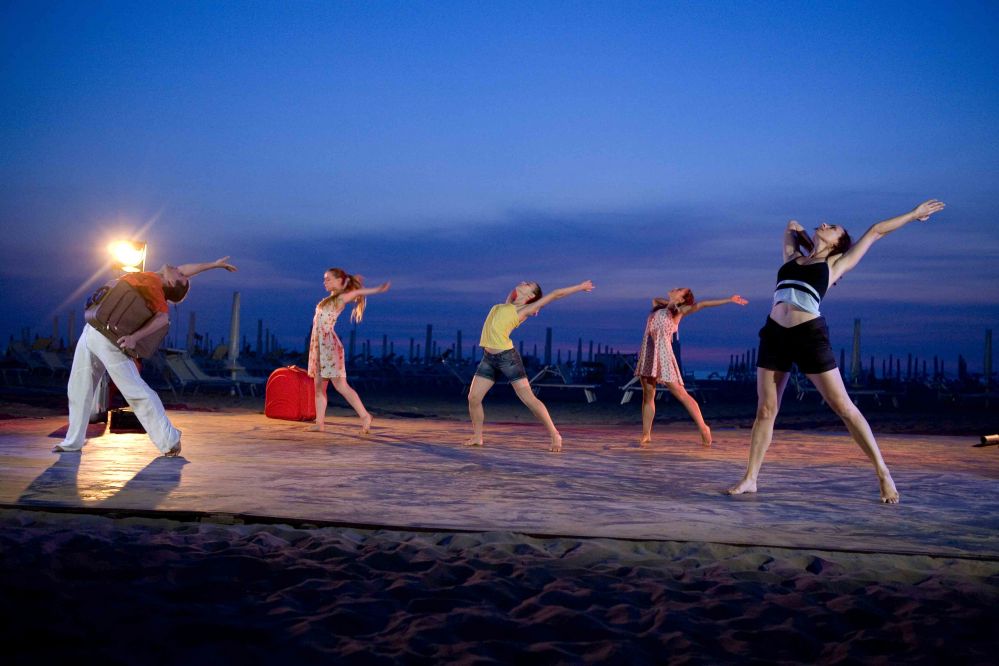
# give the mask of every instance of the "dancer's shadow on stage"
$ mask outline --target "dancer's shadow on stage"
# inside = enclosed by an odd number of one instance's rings
[[[65,453],[28,485],[16,502],[28,506],[124,508],[156,509],[165,498],[180,485],[182,469],[189,462],[181,457],[172,458],[156,457],[115,492],[105,493],[106,488],[96,489],[92,495],[89,488],[84,496],[79,487],[79,473],[82,455],[74,453]]]

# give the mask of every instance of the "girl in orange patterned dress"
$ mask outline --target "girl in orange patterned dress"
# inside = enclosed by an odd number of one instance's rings
[[[740,296],[734,295],[729,298],[696,302],[690,288],[678,288],[670,291],[665,299],[657,298],[653,300],[653,308],[648,318],[635,374],[640,379],[643,391],[642,415],[643,419],[643,430],[640,446],[648,446],[651,442],[651,430],[655,415],[655,398],[658,383],[664,384],[671,394],[684,406],[699,429],[703,446],[711,446],[711,430],[704,421],[697,403],[684,388],[682,375],[673,352],[671,341],[678,328],[681,319],[704,308],[734,303],[744,306],[748,302]]]
[[[343,346],[335,331],[336,321],[348,303],[355,303],[350,318],[355,323],[362,320],[368,295],[386,292],[391,284],[387,282],[373,288],[362,288],[362,276],[349,274],[339,268],[330,268],[324,274],[324,288],[331,294],[318,303],[314,315],[309,353],[308,374],[315,379],[316,423],[309,430],[323,432],[325,424],[324,420],[327,404],[327,384],[331,382],[336,389],[361,418],[361,434],[369,434],[372,419],[355,390],[348,385],[346,378],[346,368]]]

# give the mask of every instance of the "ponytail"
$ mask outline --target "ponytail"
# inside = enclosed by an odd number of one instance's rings
[[[351,315],[351,321],[358,324],[362,321],[364,312],[366,307],[366,296],[361,295],[355,299]],[[355,275],[347,274],[348,279],[345,291],[357,290],[363,288],[363,277],[359,275]]]

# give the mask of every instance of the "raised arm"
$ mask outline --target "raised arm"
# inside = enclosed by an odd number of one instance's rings
[[[350,303],[358,297],[387,292],[391,285],[391,281],[387,281],[377,286],[369,288],[363,288],[345,292],[340,296],[344,303]]]
[[[877,240],[915,220],[925,221],[932,215],[940,211],[945,207],[945,203],[932,199],[924,202],[911,211],[906,213],[877,223],[871,226],[857,242],[841,255],[830,257],[830,283],[834,283],[847,272],[855,267]]]
[[[555,300],[583,291],[589,292],[593,290],[594,286],[590,279],[576,285],[564,288],[554,290],[537,301],[518,308],[518,313],[522,322],[527,317],[536,314],[543,307]]]
[[[679,310],[682,315],[689,315],[695,313],[705,308],[714,307],[732,303],[742,306],[748,305],[748,301],[739,295],[734,295],[725,299],[717,299],[700,301],[691,306],[682,306]]]
[[[183,275],[188,278],[205,271],[216,268],[222,268],[230,272],[237,271],[236,267],[229,263],[229,255],[212,262],[194,263],[184,264],[177,267],[178,271]]]
[[[789,221],[784,233],[783,244],[783,252],[784,262],[788,261],[797,255],[809,253],[812,248],[812,243],[805,232],[803,227],[795,220]]]

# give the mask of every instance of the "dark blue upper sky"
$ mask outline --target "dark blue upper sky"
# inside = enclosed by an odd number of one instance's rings
[[[999,183],[998,6],[994,3],[495,3],[4,3],[0,8],[0,203],[4,338],[26,326],[48,334],[53,316],[82,310],[76,287],[100,271],[104,244],[117,234],[141,234],[150,244],[152,265],[232,255],[240,274],[201,276],[182,312],[196,310],[204,329],[224,335],[232,289],[243,292],[244,332],[260,317],[287,344],[300,344],[320,296],[322,269],[332,265],[395,283],[392,292],[372,299],[361,337],[407,340],[432,322],[449,339],[459,327],[473,339],[486,311],[520,279],[536,278],[548,289],[591,277],[598,291],[558,303],[516,333],[531,345],[552,324],[558,341],[573,349],[578,335],[628,350],[637,347],[649,298],[682,283],[703,297],[743,293],[751,306],[707,311],[684,323],[685,352],[711,366],[752,345],[769,303],[783,226],[792,216],[810,228],[822,220],[844,224],[855,233],[934,196],[949,206],[927,225],[912,225],[881,242],[823,305],[838,345],[848,344],[852,317],[864,319],[865,352],[939,354],[953,366],[958,352],[980,369],[983,331],[999,322]]]

